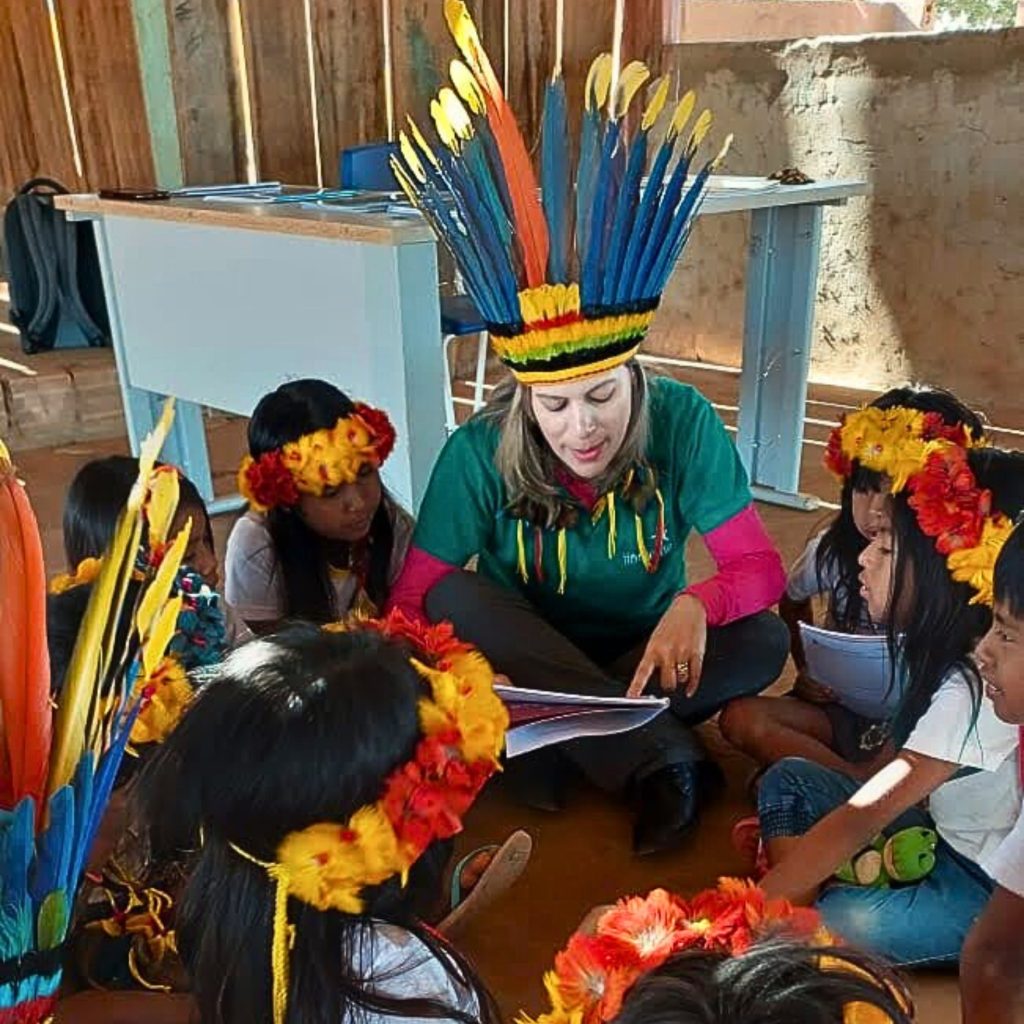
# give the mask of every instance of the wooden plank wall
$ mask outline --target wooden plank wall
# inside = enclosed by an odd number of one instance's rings
[[[345,146],[385,139],[388,131],[385,83],[385,33],[391,57],[393,112],[399,126],[409,111],[423,117],[428,99],[442,81],[455,51],[444,24],[443,0],[160,0],[166,13],[173,89],[183,180],[192,184],[243,180],[248,173],[298,184],[336,183],[338,152]],[[46,2],[40,0],[0,4],[0,198],[28,177],[46,172],[75,188],[152,184],[154,167],[131,0],[52,0],[63,54],[70,109],[82,160],[78,174]],[[508,11],[510,97],[532,145],[538,133],[542,90],[554,57],[555,0],[468,0],[499,78],[505,71],[505,18]],[[612,44],[615,0],[566,0],[565,72],[572,102],[578,105],[591,57]],[[622,59],[658,57],[662,0],[627,0]]]

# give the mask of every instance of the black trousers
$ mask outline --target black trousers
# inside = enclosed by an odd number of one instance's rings
[[[669,765],[697,762],[705,755],[691,727],[711,717],[733,698],[759,693],[779,677],[789,651],[789,633],[779,617],[766,611],[723,627],[709,629],[701,682],[695,695],[687,699],[680,690],[671,695],[671,708],[640,729],[614,736],[576,739],[561,748],[591,782],[611,793],[622,793],[630,783]],[[442,579],[426,596],[426,612],[431,621],[451,620],[459,637],[479,648],[496,670],[524,687],[598,696],[622,696],[642,656],[646,642],[610,660],[584,652],[550,625],[522,594],[470,572],[458,571]]]

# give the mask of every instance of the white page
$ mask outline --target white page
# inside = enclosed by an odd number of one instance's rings
[[[506,736],[506,754],[510,759],[551,745],[586,736],[601,736],[627,732],[647,724],[667,707],[668,703],[666,699],[643,702],[649,706],[640,707],[573,712],[553,718],[511,727]]]
[[[839,703],[860,715],[875,719],[889,718],[897,709],[902,696],[902,680],[898,677],[893,683],[887,638],[880,634],[871,635],[839,633],[800,623],[800,630],[809,676],[834,692]]]
[[[565,704],[594,706],[595,710],[620,708],[641,710],[652,707],[659,709],[667,706],[669,699],[650,696],[644,696],[636,698],[610,696],[606,697],[547,691],[504,685],[495,685],[494,692],[506,703],[557,705]]]

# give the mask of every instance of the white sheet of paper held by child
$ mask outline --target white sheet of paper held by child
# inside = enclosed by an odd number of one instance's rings
[[[891,717],[897,710],[902,697],[903,681],[898,676],[894,679],[887,641],[884,635],[862,635],[834,632],[800,622],[801,635],[809,676],[832,691],[838,701],[850,710],[867,718],[880,719]]]

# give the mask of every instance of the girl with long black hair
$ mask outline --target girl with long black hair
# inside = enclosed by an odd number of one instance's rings
[[[303,623],[245,646],[217,668],[141,780],[142,803],[154,854],[173,855],[190,850],[190,873],[178,912],[178,946],[189,972],[202,1024],[314,1024],[392,1019],[498,1023],[495,1004],[465,959],[424,921],[436,911],[452,834],[460,828],[459,819],[496,766],[507,717],[492,688],[491,669],[460,645],[446,651],[441,633],[428,640],[407,622],[391,621],[346,632],[328,632]],[[449,704],[443,690],[452,672],[459,677],[459,699]],[[446,673],[430,673],[438,657],[445,657]]]
[[[860,590],[860,558],[875,532],[888,525],[894,513],[890,479],[855,460],[843,475],[840,508],[826,528],[813,536],[789,572],[786,594],[780,602],[780,614],[791,630],[791,650],[798,672],[796,687],[787,697],[745,697],[728,704],[719,721],[724,736],[763,768],[785,757],[800,757],[864,780],[894,755],[895,747],[889,739],[907,734],[893,723],[866,718],[841,705],[827,688],[808,676],[800,639],[799,622],[814,623],[812,599],[824,598],[826,627],[844,633],[883,633],[886,624],[872,619]],[[871,402],[869,408],[881,410],[905,409],[933,417],[936,431],[973,445],[985,437],[982,419],[947,390],[921,386],[893,388]],[[903,652],[915,672],[936,682],[935,663],[948,661],[940,650],[930,651],[927,643]],[[937,559],[924,538],[917,541],[925,563]],[[842,470],[840,453],[830,451],[825,461],[833,471]],[[947,639],[952,650],[963,650],[962,636],[957,632]],[[902,725],[912,724],[905,713]]]
[[[769,895],[816,902],[828,926],[853,944],[903,964],[955,962],[969,927],[988,899],[993,883],[980,865],[1009,832],[1020,801],[1016,728],[1000,721],[983,689],[971,652],[991,622],[993,564],[999,543],[1024,505],[1024,453],[967,449],[949,442],[919,445],[922,421],[897,411],[891,416],[866,409],[848,420],[842,429],[844,449],[881,452],[876,469],[884,466],[895,486],[890,522],[879,528],[860,557],[860,592],[872,620],[884,624],[903,697],[890,727],[898,749],[894,757],[864,783],[803,758],[785,758],[766,770],[758,789],[760,827],[770,868],[761,883]],[[877,836],[909,829],[933,829],[938,835],[932,871],[915,885],[890,888],[822,883]]]
[[[248,426],[249,454],[239,474],[240,489],[250,502],[250,511],[236,523],[228,540],[226,560],[226,598],[257,634],[270,632],[286,619],[300,619],[321,624],[341,619],[351,610],[381,610],[403,561],[414,523],[382,485],[379,470],[394,444],[394,431],[384,413],[354,402],[330,383],[309,379],[285,383],[259,401]]]

